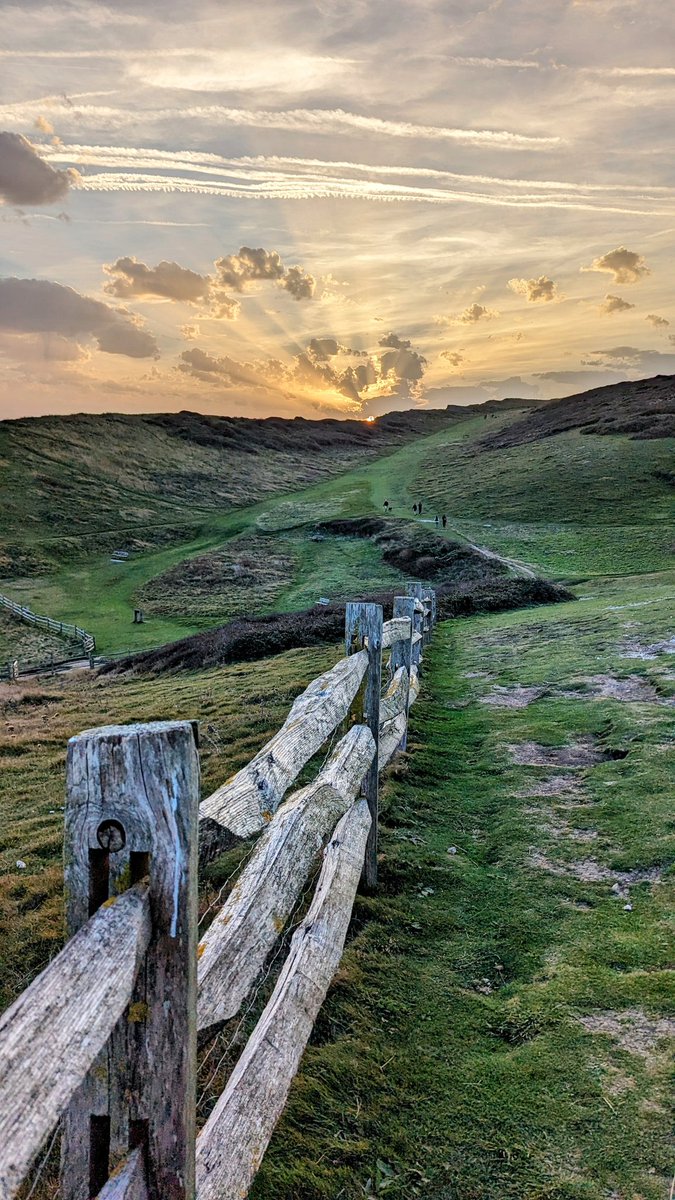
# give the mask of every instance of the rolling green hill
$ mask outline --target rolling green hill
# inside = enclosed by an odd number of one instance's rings
[[[446,536],[471,542],[559,581],[666,569],[675,547],[674,473],[675,438],[658,436],[673,403],[670,379],[602,389],[582,397],[534,408],[514,401],[477,408],[395,413],[374,422],[249,421],[192,414],[55,418],[0,423],[3,504],[0,508],[0,588],[37,610],[93,629],[102,652],[142,649],[221,623],[242,612],[302,609],[324,594],[332,598],[395,586],[407,576],[386,563],[374,544],[349,538],[315,539],[315,524],[336,518],[382,515],[386,499],[390,515],[413,519],[412,504],[423,501],[422,522],[447,514]],[[146,624],[131,624],[135,605],[147,609]],[[111,561],[111,551],[122,548],[130,554],[125,561]],[[617,423],[625,430],[637,423],[641,437],[615,431]]]
[[[207,507],[222,462],[244,463],[242,449],[217,450],[155,424],[110,423],[99,463],[110,508],[96,497],[96,435],[73,418],[72,439],[52,445],[60,426],[45,421],[32,453],[30,433],[0,428],[12,513],[0,517],[17,550],[3,587],[62,619],[85,618],[105,648],[150,646],[223,621],[231,611],[301,608],[317,597],[397,585],[407,566],[390,545],[396,529],[419,557],[436,533],[436,511],[449,517],[439,536],[464,539],[562,579],[582,581],[576,601],[439,621],[426,657],[407,745],[381,788],[380,885],[376,894],[358,896],[346,950],[251,1194],[255,1200],[355,1200],[376,1195],[452,1200],[663,1200],[672,1190],[669,1039],[675,1032],[672,992],[673,826],[675,658],[672,484],[675,441],[571,424],[503,442],[523,414],[508,408],[450,415],[437,427],[369,451],[295,451],[295,473],[273,475],[285,450],[263,450],[246,504]],[[0,991],[9,1004],[62,943],[63,776],[66,739],[86,726],[177,717],[199,720],[204,795],[248,761],[282,722],[296,694],[341,653],[338,646],[314,646],[275,654],[256,663],[190,660],[185,669],[144,676],[88,672],[0,686],[0,806],[5,834],[0,852]],[[217,1032],[200,1056],[200,1125],[268,993],[263,989],[243,1023]],[[203,917],[223,898],[251,845],[244,843],[211,863],[199,881]],[[56,481],[64,490],[59,530],[78,507],[86,537],[73,549],[42,513],[58,503]],[[135,485],[166,525],[119,524]],[[37,1200],[53,1197],[57,1149],[32,1193]],[[51,483],[18,514],[41,460]],[[173,482],[164,490],[148,474],[160,447]],[[111,563],[107,537],[117,546],[129,538],[130,559]],[[89,464],[80,481],[72,446],[82,438]],[[148,624],[129,624],[134,601],[148,606]]]

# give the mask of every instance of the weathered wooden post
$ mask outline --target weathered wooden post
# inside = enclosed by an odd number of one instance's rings
[[[420,618],[420,627],[418,631],[422,633],[422,641],[417,645],[423,648],[429,643],[431,635],[432,590],[422,583],[416,582],[408,585],[407,590],[408,595],[414,596],[423,606],[423,613],[419,614]]]
[[[372,732],[376,748],[374,757],[363,781],[362,794],[366,797],[372,821],[367,842],[361,886],[372,891],[377,884],[378,819],[379,743],[383,610],[380,605],[350,601],[346,607],[345,639],[347,655],[366,647],[368,654],[368,669],[359,695],[361,710],[359,718]]]
[[[405,705],[406,728],[400,743],[400,748],[405,751],[407,743],[407,728],[409,708],[409,698],[413,659],[413,644],[412,639],[415,626],[415,598],[410,596],[393,597],[393,617],[407,617],[410,621],[410,632],[407,638],[393,644],[391,651],[391,667],[393,673],[400,667],[405,667],[408,678]]]
[[[437,598],[435,589],[430,589],[429,593],[431,601],[431,613],[430,617],[431,631],[433,632],[437,619]]]
[[[11,659],[8,663],[8,677],[10,682],[16,682],[19,678],[19,664],[17,659]]]
[[[65,1200],[90,1200],[105,1188],[104,1197],[145,1197],[149,1200],[193,1200],[195,1183],[197,871],[199,768],[194,727],[188,720],[101,728],[85,732],[69,740],[65,824],[65,887],[68,933],[72,936],[98,908],[147,876],[152,917],[152,936],[132,1001],[92,1070],[71,1103],[64,1120],[60,1195]]]

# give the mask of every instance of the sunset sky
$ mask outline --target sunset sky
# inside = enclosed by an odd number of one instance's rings
[[[496,396],[558,396],[626,378],[675,373],[675,189],[673,147],[675,8],[662,0],[260,0],[253,4],[130,0],[45,4],[0,5],[0,416],[86,411],[200,410],[211,414],[368,417],[394,408],[474,402]]]

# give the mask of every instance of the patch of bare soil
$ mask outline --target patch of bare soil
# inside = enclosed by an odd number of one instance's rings
[[[592,858],[576,862],[555,862],[535,848],[530,854],[528,860],[529,865],[559,876],[572,876],[583,882],[596,883],[611,883],[616,895],[621,898],[626,898],[629,887],[643,883],[654,883],[660,881],[661,873],[659,868],[621,872],[604,866]]]
[[[621,657],[628,659],[653,660],[664,654],[675,655],[675,634],[668,639],[647,645],[643,645],[638,641],[627,640],[620,648]]]
[[[656,689],[650,682],[638,675],[633,675],[623,678],[618,678],[611,675],[599,674],[571,682],[570,687],[565,689],[565,695],[571,698],[590,699],[613,699],[626,702],[649,703],[658,703],[663,702]]]
[[[591,1033],[605,1034],[617,1041],[622,1049],[646,1059],[652,1059],[657,1045],[662,1039],[675,1038],[675,1019],[667,1017],[651,1017],[638,1007],[620,1011],[608,1011],[601,1013],[578,1016],[577,1020]]]
[[[528,807],[523,810],[525,815],[534,817],[537,821],[539,830],[554,839],[567,838],[576,842],[589,842],[595,840],[598,836],[598,831],[591,828],[578,828],[571,826],[568,820],[561,816],[553,808],[545,807],[540,809]]]
[[[517,798],[524,798],[570,796],[577,796],[581,794],[582,785],[580,780],[572,775],[565,775],[553,774],[534,782],[516,793]]]
[[[547,693],[548,689],[542,686],[534,686],[528,687],[517,685],[506,687],[495,685],[492,691],[480,699],[480,703],[493,706],[514,709],[520,709],[524,708]]]
[[[524,742],[507,745],[507,749],[514,763],[518,765],[556,768],[577,769],[594,765],[611,758],[612,754],[600,749],[593,738],[587,737],[563,747],[551,747],[532,742]]]

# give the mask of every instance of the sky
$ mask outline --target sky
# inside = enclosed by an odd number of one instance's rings
[[[0,4],[0,417],[72,412],[193,410],[215,415],[371,418],[393,409],[470,403],[509,396],[551,398],[622,380],[675,373],[675,166],[672,154],[675,8],[661,0],[275,0],[177,3],[173,0],[7,4]]]

